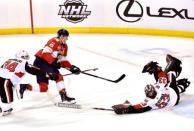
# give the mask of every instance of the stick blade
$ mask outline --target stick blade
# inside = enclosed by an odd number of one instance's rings
[[[117,83],[123,79],[124,79],[126,75],[124,74],[122,74],[118,79],[113,82]]]

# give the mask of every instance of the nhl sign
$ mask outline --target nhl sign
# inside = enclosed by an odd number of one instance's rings
[[[87,11],[87,5],[86,5],[80,0],[67,0],[63,5],[59,5],[60,7],[58,14],[59,16],[60,14],[61,18],[65,18],[68,21],[73,23],[77,23],[82,21],[88,17],[89,14],[90,16],[91,12],[92,11]]]

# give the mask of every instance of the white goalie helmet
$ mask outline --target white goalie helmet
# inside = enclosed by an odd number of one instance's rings
[[[16,52],[15,57],[16,59],[21,60],[29,60],[30,58],[30,57],[27,51],[23,50],[20,50]]]
[[[153,99],[156,97],[157,93],[155,88],[154,85],[150,84],[147,84],[144,90],[145,92],[146,97]]]

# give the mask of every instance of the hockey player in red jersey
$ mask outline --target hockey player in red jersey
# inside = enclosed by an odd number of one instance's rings
[[[29,56],[27,52],[23,50],[21,50],[17,52],[14,59],[9,59],[1,66],[0,71],[0,95],[1,101],[0,108],[0,112],[3,112],[3,116],[4,115],[10,114],[13,109],[12,109],[11,105],[13,101],[13,92],[24,76],[26,72],[27,72],[33,75],[45,76],[46,77],[49,79],[55,80],[59,77],[57,75],[50,73],[49,73],[42,71],[38,68],[29,64],[27,61],[28,59],[29,61]]]
[[[36,66],[43,70],[47,72],[57,73],[58,74],[58,78],[56,81],[56,85],[59,91],[59,93],[61,97],[62,102],[64,101],[72,103],[75,103],[75,98],[69,97],[66,92],[63,77],[60,73],[59,71],[60,67],[65,68],[75,74],[79,74],[80,73],[80,69],[77,67],[71,64],[67,59],[68,46],[67,46],[66,42],[68,39],[69,33],[68,31],[64,29],[60,29],[57,33],[57,37],[51,38],[44,47],[35,54],[36,58],[34,62],[34,66]],[[43,76],[37,76],[37,82],[39,85],[40,92],[46,92],[48,89],[48,83],[49,85],[48,78],[47,78]],[[26,89],[31,90],[33,90],[33,87],[29,84],[23,84],[22,86],[21,84],[20,91],[20,92],[23,97],[23,94]]]
[[[145,65],[143,70],[142,73],[148,72],[149,74],[154,75],[156,82],[156,84],[148,84],[145,88],[145,93],[146,97],[143,102],[135,105],[132,105],[129,103],[120,104],[112,106],[112,107],[116,114],[123,114],[136,113],[140,113],[152,110],[153,109],[158,109],[166,107],[171,107],[177,105],[179,102],[180,97],[180,93],[183,93],[190,84],[190,82],[185,78],[178,80],[175,79],[180,75],[182,69],[181,65],[180,67],[181,61],[174,57],[170,55],[167,55],[167,66],[163,72],[162,68],[158,65],[158,63],[152,61]]]

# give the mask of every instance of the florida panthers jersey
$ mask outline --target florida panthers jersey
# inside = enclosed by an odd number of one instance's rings
[[[71,66],[70,62],[68,61],[66,57],[67,55],[68,48],[67,44],[63,43],[57,38],[54,38],[50,39],[44,47],[44,48],[38,51],[35,55],[36,56],[42,59],[48,63],[51,64],[56,61],[61,64],[62,67],[66,68],[70,68]]]
[[[10,79],[13,85],[16,86],[21,80],[25,74],[26,70],[25,69],[26,61],[18,60],[14,59],[10,59],[8,60],[1,66],[0,71],[0,77],[8,79]]]

